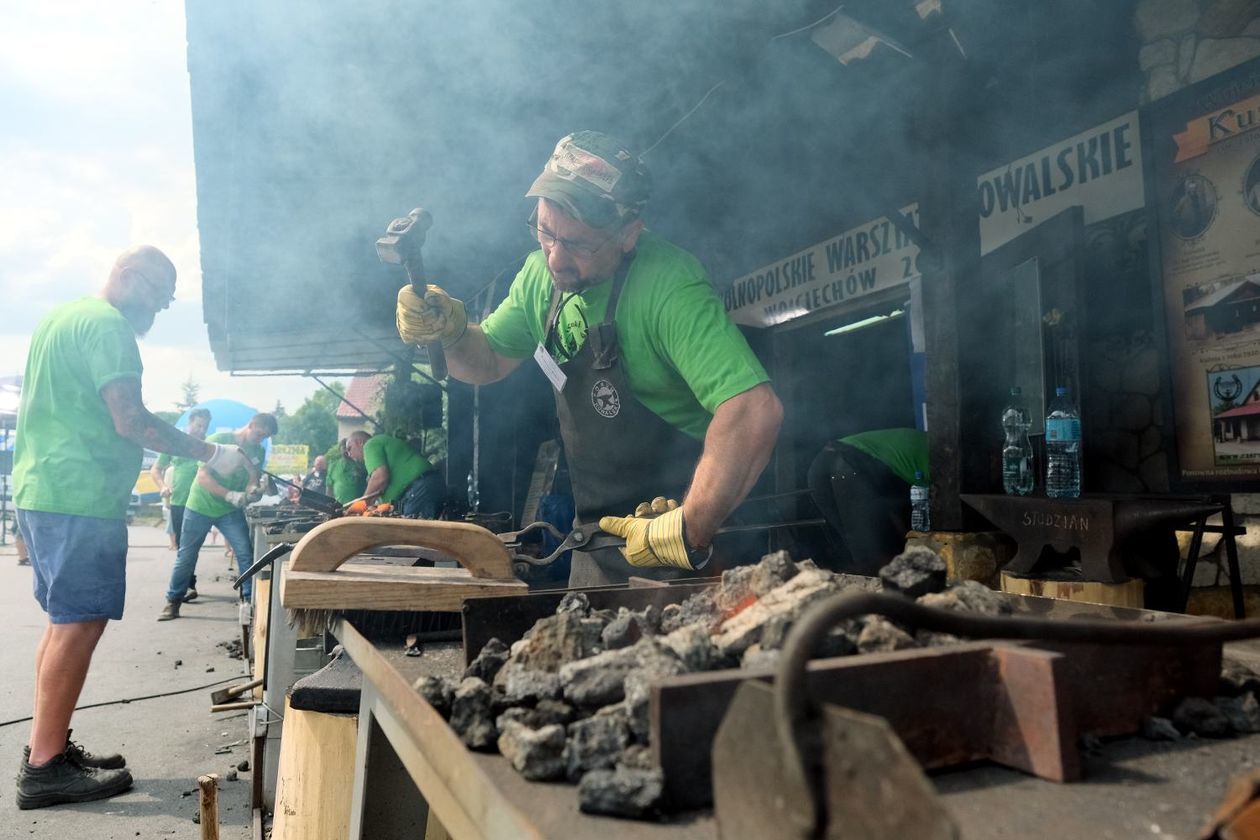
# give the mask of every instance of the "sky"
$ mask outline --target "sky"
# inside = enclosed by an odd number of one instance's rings
[[[162,248],[179,271],[175,301],[139,344],[145,368],[142,388],[149,410],[172,410],[188,380],[198,384],[200,399],[231,398],[270,411],[279,400],[290,413],[321,386],[308,378],[293,376],[232,376],[216,369],[203,318],[183,0],[65,0],[52,5],[0,0],[0,176],[0,377],[23,372],[30,335],[43,314],[58,303],[99,291],[117,254],[142,242]]]

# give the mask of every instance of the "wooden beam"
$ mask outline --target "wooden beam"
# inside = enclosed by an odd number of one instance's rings
[[[467,598],[527,594],[528,585],[514,578],[503,580],[473,577],[466,570],[417,567],[379,567],[357,565],[334,572],[306,572],[287,569],[282,584],[282,602],[286,609],[354,609],[459,612]]]
[[[917,135],[935,140],[935,166],[926,171],[919,203],[919,230],[932,247],[920,252],[926,366],[927,429],[929,437],[932,501],[930,522],[934,530],[957,531],[963,528],[963,514],[960,492],[961,457],[959,323],[957,296],[979,269],[979,235],[974,145],[976,128],[969,120],[970,71],[944,29],[926,40],[923,61],[926,90],[925,107],[918,111]]]

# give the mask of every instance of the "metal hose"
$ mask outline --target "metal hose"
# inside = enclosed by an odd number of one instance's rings
[[[1217,643],[1260,637],[1260,619],[1195,623],[1168,621],[1151,623],[988,616],[925,606],[898,594],[864,592],[834,596],[809,607],[795,624],[784,645],[775,685],[775,724],[784,752],[784,770],[798,790],[809,792],[798,808],[790,810],[800,837],[815,837],[825,825],[825,800],[820,785],[821,748],[807,723],[809,710],[804,668],[821,639],[840,621],[874,613],[917,628],[974,638],[1027,639],[1049,641],[1181,646]]]

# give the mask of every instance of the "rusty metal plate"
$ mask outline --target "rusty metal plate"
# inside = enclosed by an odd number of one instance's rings
[[[790,789],[775,726],[767,724],[773,717],[773,687],[756,681],[741,684],[717,734],[712,750],[716,817],[722,838],[816,836],[849,840],[954,840],[959,832],[925,774],[884,719],[828,704],[823,707],[819,727],[825,778],[826,830],[815,836],[803,821],[798,806],[800,791]]]

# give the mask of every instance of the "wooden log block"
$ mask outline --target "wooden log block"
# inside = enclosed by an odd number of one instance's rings
[[[353,715],[340,715],[291,709],[286,701],[284,730],[280,750],[273,831],[272,836],[278,840],[321,840],[347,836],[349,830],[358,717]]]
[[[1144,603],[1144,582],[1140,579],[1133,579],[1120,583],[1108,583],[1096,581],[1070,580],[1052,580],[1022,577],[1002,572],[1001,577],[1001,591],[1013,594],[1028,595],[1112,606],[1142,608]]]
[[[219,840],[218,801],[218,774],[206,774],[198,777],[197,781],[199,793],[200,815],[200,834],[201,840]]]

